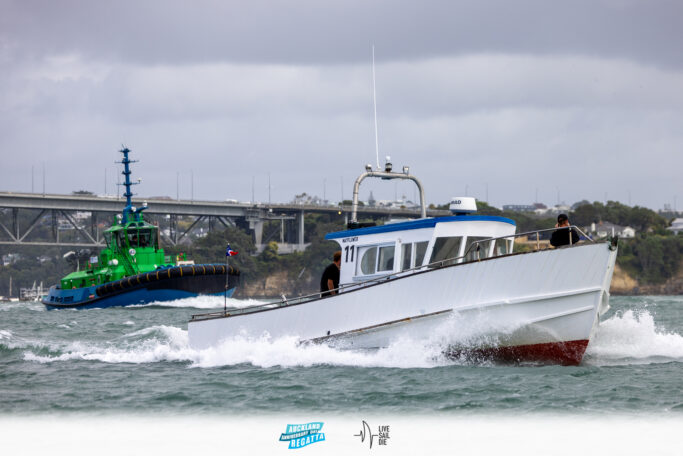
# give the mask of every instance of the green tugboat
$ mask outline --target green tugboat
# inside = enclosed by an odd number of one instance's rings
[[[91,257],[84,269],[70,273],[61,280],[59,285],[52,286],[42,302],[50,309],[71,308],[100,308],[133,305],[174,300],[202,295],[232,295],[239,280],[239,270],[224,264],[194,264],[183,256],[173,259],[166,255],[159,244],[159,228],[143,220],[143,212],[148,206],[136,207],[132,205],[131,179],[129,149],[123,147],[123,169],[126,205],[111,227],[104,232],[106,247],[96,256]]]

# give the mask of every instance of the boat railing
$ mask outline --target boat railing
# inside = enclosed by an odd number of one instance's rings
[[[489,256],[481,257],[482,245],[499,239],[510,240],[521,237],[536,237],[536,250],[540,250],[540,234],[557,230],[558,228],[551,228],[482,239],[472,242],[462,256],[445,259],[412,268],[375,277],[359,282],[341,285],[329,292],[337,293],[346,292],[384,282],[393,279],[406,276],[414,273],[431,269],[437,269],[455,264],[468,257],[472,250],[476,248],[477,258],[472,261],[480,261]],[[192,315],[191,321],[239,315],[304,303],[321,298],[321,293],[318,292],[292,298],[282,295],[281,300],[242,308],[233,308],[216,312]],[[564,227],[559,229],[574,229],[588,241],[595,243],[593,239],[576,226]],[[574,245],[571,234],[569,237],[570,247]]]
[[[509,240],[521,237],[525,237],[529,238],[530,235],[535,235],[536,250],[540,250],[540,233],[555,231],[559,229],[574,229],[587,240],[592,243],[596,242],[593,239],[578,227],[573,225],[567,227],[543,229],[513,234],[515,235],[510,235],[488,238],[472,242],[468,247],[463,256],[452,259],[441,260],[435,263],[449,262],[467,257],[475,247],[478,255],[477,261],[481,259],[480,254],[482,244],[501,239]],[[573,238],[570,233],[569,238],[569,244],[571,247],[574,243]]]

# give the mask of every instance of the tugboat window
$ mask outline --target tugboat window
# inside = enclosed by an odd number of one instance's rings
[[[119,249],[121,249],[125,248],[125,245],[123,233],[124,232],[118,231],[116,232],[115,233],[115,237],[116,243]]]
[[[423,264],[428,244],[428,241],[420,242],[415,243],[415,267],[421,266]]]
[[[138,247],[139,245],[139,239],[138,232],[137,230],[130,233],[128,233],[128,237],[129,245],[132,247]]]
[[[436,239],[430,261],[432,263],[447,260],[444,264],[454,264],[459,254],[462,238],[463,237],[440,237]]]
[[[375,273],[375,269],[377,256],[377,246],[367,247],[360,249],[361,253],[360,254],[361,260],[359,264],[361,273],[366,275]]]
[[[413,244],[403,244],[402,247],[401,257],[402,265],[401,270],[403,271],[407,270],[411,268],[412,245]]]
[[[148,247],[150,244],[151,234],[151,230],[149,229],[143,229],[138,231],[138,239],[139,247]]]
[[[395,246],[390,246],[380,247],[379,252],[379,258],[377,270],[380,271],[392,271],[394,267]]]

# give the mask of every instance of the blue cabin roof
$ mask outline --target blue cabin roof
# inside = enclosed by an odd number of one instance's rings
[[[374,234],[428,228],[433,228],[437,223],[452,222],[485,221],[492,221],[506,223],[513,225],[517,224],[512,220],[504,217],[480,215],[463,215],[461,216],[453,216],[433,218],[428,218],[388,224],[380,226],[367,227],[330,233],[326,234],[324,239],[329,240],[354,236]]]

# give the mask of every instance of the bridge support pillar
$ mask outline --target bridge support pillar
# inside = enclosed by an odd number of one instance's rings
[[[263,220],[249,220],[249,228],[253,230],[254,238],[254,242],[258,250],[262,243],[263,231],[263,224],[264,224]]]
[[[302,252],[305,247],[304,244],[304,238],[305,240],[304,233],[305,235],[304,228],[304,212],[303,210],[296,216],[297,226],[297,242]]]
[[[169,232],[173,245],[177,245],[178,239],[178,235],[177,230],[178,232],[177,221],[177,215],[175,214],[171,214],[169,220]]]
[[[16,240],[19,240],[20,236],[19,233],[18,210],[18,208],[13,208],[12,211],[12,229],[13,233],[12,233]]]
[[[53,238],[55,243],[59,244],[59,233],[57,215],[57,211],[53,210],[51,212],[51,227]]]
[[[99,242],[99,233],[97,227],[97,213],[95,212],[91,212],[91,235],[95,240],[95,241]]]

